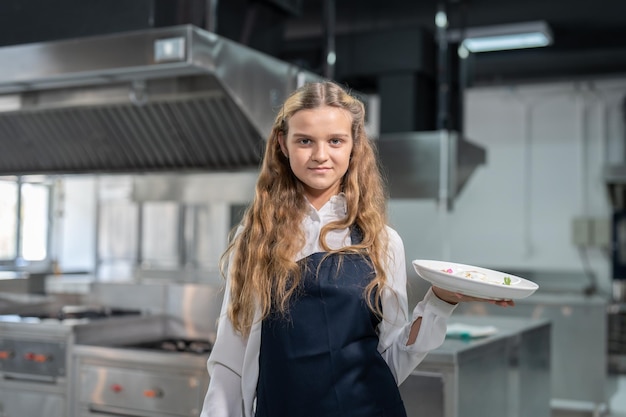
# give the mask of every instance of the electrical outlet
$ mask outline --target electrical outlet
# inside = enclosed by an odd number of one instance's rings
[[[611,236],[610,223],[609,219],[605,218],[592,218],[591,221],[591,245],[597,247],[602,247],[607,248],[610,246]]]
[[[592,243],[591,234],[591,223],[589,218],[583,217],[574,218],[572,222],[572,244],[579,246],[587,246]]]

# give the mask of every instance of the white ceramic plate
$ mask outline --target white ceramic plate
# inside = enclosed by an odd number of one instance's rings
[[[506,273],[475,266],[435,260],[413,260],[412,263],[418,275],[436,286],[466,295],[489,299],[518,299],[527,297],[532,294],[538,289],[538,285],[531,281]]]

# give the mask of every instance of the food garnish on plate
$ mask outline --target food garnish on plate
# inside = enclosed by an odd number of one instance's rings
[[[459,276],[470,279],[477,279],[488,282],[499,283],[503,285],[511,285],[511,277],[505,275],[502,282],[497,282],[493,280],[488,280],[485,274],[477,271],[466,271],[460,270],[455,273],[452,268],[445,268],[440,271],[445,273]]]

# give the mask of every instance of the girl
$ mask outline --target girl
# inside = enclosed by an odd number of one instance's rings
[[[226,289],[215,345],[208,361],[210,384],[205,398],[202,417],[406,417],[398,387],[428,353],[444,341],[447,321],[457,302],[477,300],[432,287],[410,315],[407,304],[405,255],[402,240],[395,231],[386,225],[386,197],[372,144],[364,132],[364,105],[335,83],[308,83],[288,97],[276,119],[267,144],[254,198],[223,259],[228,257]]]

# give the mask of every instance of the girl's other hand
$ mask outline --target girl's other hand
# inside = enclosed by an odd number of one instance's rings
[[[443,289],[439,287],[433,286],[432,289],[436,296],[442,300],[451,304],[456,304],[460,302],[485,302],[496,305],[504,307],[510,306],[514,306],[515,302],[512,300],[496,300],[470,296]]]

